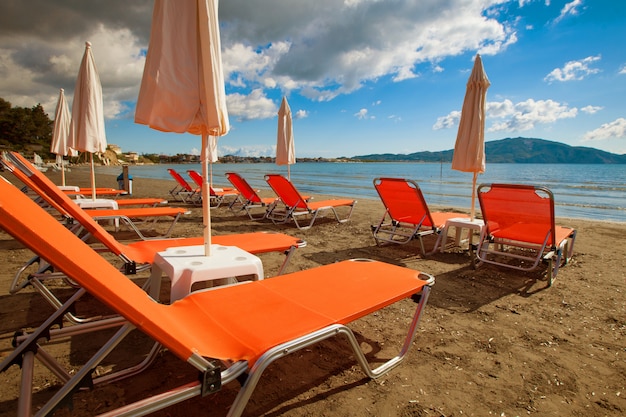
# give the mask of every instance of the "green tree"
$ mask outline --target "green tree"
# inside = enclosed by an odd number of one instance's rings
[[[13,150],[21,151],[33,146],[41,147],[41,151],[45,156],[49,156],[48,152],[50,147],[52,137],[53,123],[45,112],[42,106],[38,104],[31,108],[17,107],[13,107],[10,102],[0,98],[0,144],[1,144]]]

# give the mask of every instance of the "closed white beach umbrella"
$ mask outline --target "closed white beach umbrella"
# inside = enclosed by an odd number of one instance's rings
[[[290,180],[290,165],[296,164],[294,137],[293,133],[292,118],[291,110],[286,98],[284,96],[278,114],[277,144],[276,147],[276,165],[288,165],[288,177]]]
[[[70,128],[70,147],[78,151],[90,153],[92,198],[96,200],[95,169],[94,171],[93,153],[103,154],[106,150],[107,144],[105,129],[102,88],[90,42],[86,42],[85,50],[76,82],[72,107],[72,120]]]
[[[475,206],[477,174],[485,172],[485,149],[484,138],[486,103],[486,94],[490,83],[484,70],[481,58],[477,53],[471,74],[468,80],[452,162],[452,169],[460,171],[473,173],[472,195],[470,216],[473,221],[475,215]]]
[[[64,94],[64,89],[60,89],[59,96],[55,112],[54,124],[50,152],[56,154],[56,162],[61,168],[62,185],[65,186],[65,169],[63,157],[71,154],[71,149],[69,145],[70,139],[69,140],[71,121],[71,115]]]
[[[208,176],[209,161],[216,156],[210,151],[211,136],[216,137],[226,135],[230,129],[228,117],[222,63],[217,0],[185,0],[173,1],[155,0],[149,46],[134,121],[164,132],[189,133],[202,136],[202,149],[201,153],[202,173],[205,185],[202,189],[205,254],[210,255],[211,233]]]

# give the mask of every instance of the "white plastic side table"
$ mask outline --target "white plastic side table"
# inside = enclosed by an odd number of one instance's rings
[[[441,252],[444,252],[446,245],[449,230],[452,226],[456,229],[455,242],[456,246],[460,246],[463,228],[469,231],[477,230],[479,237],[484,226],[484,221],[480,219],[471,220],[470,218],[459,218],[452,218],[447,220],[440,236],[441,240],[439,247]],[[470,251],[472,242],[469,242]]]
[[[208,281],[245,276],[253,276],[253,280],[263,280],[264,274],[261,259],[235,246],[225,246],[214,244],[211,247],[211,256],[204,256],[204,245],[167,248],[164,252],[159,252],[155,255],[150,280],[150,294],[155,299],[159,298],[161,278],[163,274],[167,275],[171,282],[170,303],[184,297],[190,293],[194,283]]]
[[[71,200],[83,209],[111,209],[115,210],[119,209],[118,203],[114,200],[110,199],[102,199],[80,198]],[[119,231],[119,219],[115,218],[113,221],[115,226],[115,231]]]
[[[100,199],[82,198],[72,200],[80,207],[84,209],[113,209],[118,210],[118,204],[115,200],[109,199]]]

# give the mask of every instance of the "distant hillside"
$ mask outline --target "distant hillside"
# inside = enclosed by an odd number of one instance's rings
[[[626,164],[626,155],[619,155],[588,147],[573,147],[563,143],[533,138],[525,138],[517,137],[485,142],[485,150],[487,163],[575,163],[598,164]],[[374,154],[351,157],[352,160],[373,161],[393,161],[438,162],[452,162],[453,149],[436,152],[418,152],[410,154]]]

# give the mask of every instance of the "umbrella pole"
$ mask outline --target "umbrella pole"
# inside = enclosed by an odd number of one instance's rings
[[[290,165],[288,165],[288,179],[290,182]]]
[[[473,175],[472,194],[471,205],[470,218],[472,222],[475,218],[475,210],[476,190],[476,185],[478,172],[474,172]]]
[[[96,192],[95,175],[95,171],[93,157],[93,153],[90,153],[91,174],[91,181],[92,195],[92,199],[96,201]]]
[[[203,133],[202,136],[202,145],[201,158],[202,168],[203,186],[201,187],[202,197],[203,224],[204,228],[204,238],[205,256],[210,256],[211,252],[211,229],[210,206],[210,194],[209,185],[207,181],[209,177],[209,148],[208,135]]]
[[[60,165],[61,169],[61,174],[62,186],[64,186],[66,185],[65,174],[64,161],[62,157],[61,157],[60,161],[61,161]]]

